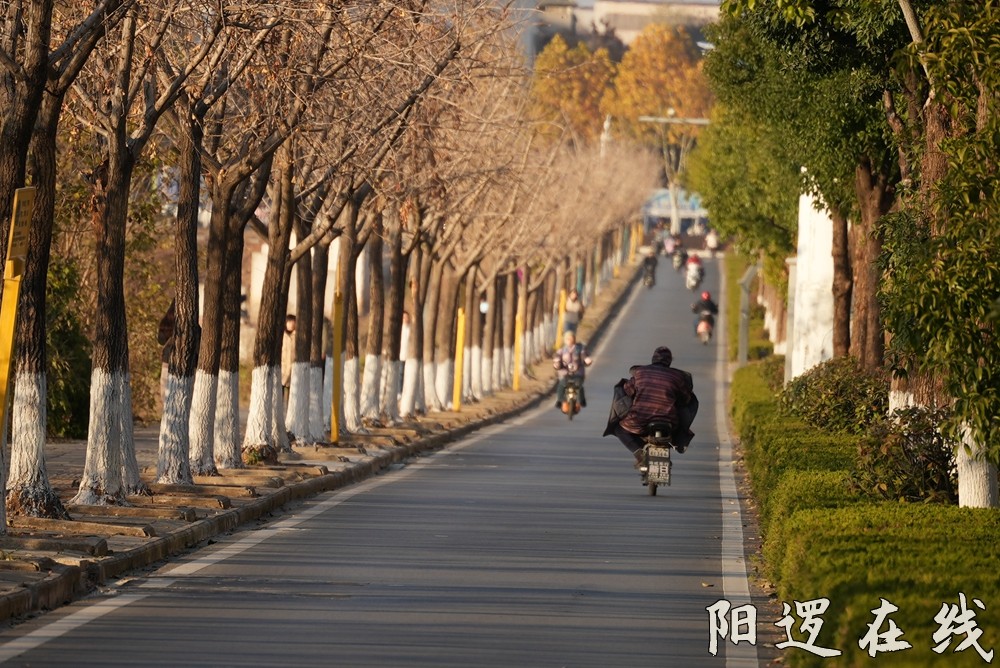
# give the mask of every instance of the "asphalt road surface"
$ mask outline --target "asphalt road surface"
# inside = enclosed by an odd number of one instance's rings
[[[559,667],[756,666],[752,647],[719,641],[718,656],[711,656],[708,607],[724,597],[736,603],[746,584],[739,555],[738,510],[726,481],[728,440],[720,437],[717,392],[722,347],[695,340],[690,305],[696,299],[666,262],[660,263],[657,287],[648,290],[639,285],[619,319],[596,348],[586,384],[589,406],[571,422],[549,403],[506,424],[493,426],[453,445],[350,488],[316,497],[261,525],[242,530],[146,574],[121,581],[88,598],[0,633],[0,663],[27,666],[142,666]],[[672,485],[649,497],[625,448],[613,437],[602,438],[613,384],[634,364],[647,362],[658,344],[672,347],[676,366],[692,372],[701,404],[694,445],[675,459]],[[709,260],[705,287],[717,294],[718,266]]]

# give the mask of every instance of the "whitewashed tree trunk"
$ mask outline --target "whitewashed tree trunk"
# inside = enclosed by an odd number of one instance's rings
[[[419,361],[417,366],[418,368],[416,380],[415,395],[415,400],[414,407],[417,414],[426,415],[428,411],[426,392],[426,386],[424,382],[424,373],[423,369],[424,365],[424,361]]]
[[[461,397],[463,402],[470,402],[473,400],[472,393],[472,355],[470,346],[463,349],[463,364],[461,381],[462,383]]]
[[[11,457],[7,482],[7,502],[17,508],[12,512],[69,519],[59,498],[49,482],[45,466],[44,451],[46,440],[47,412],[46,403],[47,379],[44,373],[18,373],[15,379],[14,402],[11,416],[12,436]],[[0,535],[6,526],[4,508],[0,508]],[[0,466],[0,482],[4,468]]]
[[[292,367],[288,401],[288,405],[285,414],[285,423],[288,430],[294,434],[297,440],[307,441],[309,433],[309,412],[310,366],[309,362],[295,362]]]
[[[474,346],[467,349],[465,354],[466,364],[466,371],[463,377],[468,379],[468,398],[472,401],[479,401],[482,397],[482,352],[480,346]]]
[[[488,357],[484,356],[481,363],[482,369],[481,373],[482,383],[482,396],[485,397],[492,395],[494,391],[494,386],[493,381],[494,375],[493,360],[492,355]]]
[[[190,449],[189,416],[194,390],[194,376],[180,377],[168,373],[167,380],[167,387],[159,437],[157,472],[156,482],[167,484],[193,484],[189,459]]]
[[[423,375],[422,365],[414,358],[409,358],[404,362],[403,384],[400,401],[400,415],[404,418],[410,418],[416,415],[417,407],[417,394],[419,385],[419,381]]]
[[[324,424],[322,432],[325,434],[330,428],[332,421],[333,380],[333,357],[328,355],[325,359],[325,364],[323,376],[322,397],[321,401],[322,405],[322,412]]]
[[[237,469],[244,468],[241,446],[240,432],[239,397],[239,373],[222,370],[219,374],[214,436],[214,450],[215,462],[219,467],[229,469]]]
[[[998,469],[996,465],[986,460],[983,454],[985,449],[980,443],[974,442],[967,427],[964,431],[963,441],[958,450],[956,459],[958,476],[959,507],[986,508],[1000,508],[1000,491],[998,491]]]
[[[319,443],[325,441],[328,422],[324,422],[323,417],[329,410],[324,411],[322,406],[324,391],[324,376],[323,369],[310,366],[309,373],[309,425],[308,436],[305,442],[312,443]]]
[[[429,411],[440,411],[444,410],[444,399],[438,394],[437,381],[437,363],[432,361],[425,361],[423,364],[423,386],[424,400]]]
[[[504,357],[503,348],[498,346],[494,348],[492,358],[492,387],[494,392],[504,387],[504,368],[505,362]]]
[[[503,387],[511,387],[513,379],[514,352],[513,348],[504,346],[502,353],[503,354],[502,379],[502,383]]]
[[[123,388],[127,380],[122,373],[111,374],[100,368],[92,370],[91,383],[90,417],[88,440],[90,446],[87,450],[85,464],[79,490],[70,503],[76,505],[124,505],[126,493],[123,478],[124,464],[120,445],[124,436],[122,432]]]
[[[123,481],[126,495],[151,495],[149,488],[142,480],[134,446],[134,429],[133,416],[131,411],[132,403],[131,384],[130,375],[125,374],[121,394],[124,398],[126,409],[122,409],[120,418],[122,423],[120,428],[123,471]]]
[[[271,386],[270,395],[271,400],[268,407],[271,413],[270,424],[271,428],[270,443],[278,452],[291,452],[292,450],[284,418],[284,412],[281,378],[281,368],[279,364],[270,367],[268,375],[268,381]]]
[[[382,375],[381,356],[373,354],[366,354],[362,382],[360,400],[360,411],[364,424],[378,424],[380,420],[380,383]]]
[[[449,359],[445,361],[436,363],[435,374],[435,393],[442,406],[442,409],[447,410],[453,407],[452,404],[454,385],[454,360]]]
[[[400,408],[404,365],[402,361],[397,360],[389,362],[384,365],[384,381],[382,391],[382,413],[390,424],[397,424],[401,421]]]
[[[274,386],[271,382],[271,367],[265,366],[260,366],[253,369],[251,375],[251,388],[247,422],[243,443],[243,449],[256,448],[263,446],[273,445],[271,439],[273,431],[272,422],[272,410]]]
[[[351,433],[365,433],[361,422],[360,407],[360,391],[359,362],[358,358],[351,358],[344,361],[344,396],[343,407],[345,428]]]
[[[192,475],[218,475],[214,460],[214,432],[218,385],[218,376],[199,369],[196,371],[190,418],[190,440],[191,446],[189,458]]]

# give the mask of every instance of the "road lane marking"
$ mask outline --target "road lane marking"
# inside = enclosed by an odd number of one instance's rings
[[[723,585],[723,597],[735,607],[751,603],[743,546],[742,518],[733,469],[734,465],[732,442],[729,436],[726,408],[727,359],[726,336],[714,337],[716,353],[715,395],[716,427],[719,444],[719,470],[722,524],[721,562]],[[741,643],[736,645],[726,642],[726,668],[756,668],[759,664],[756,645]],[[723,269],[724,265],[720,259],[720,304],[725,304],[725,281]],[[725,332],[725,308],[720,310],[715,331]],[[706,633],[710,629],[706,622]],[[734,505],[736,510],[729,511]]]
[[[146,598],[149,594],[124,594],[100,601],[46,625],[19,638],[15,639],[0,646],[0,663],[4,663],[19,656],[24,653],[41,646],[97,619],[139,600]]]

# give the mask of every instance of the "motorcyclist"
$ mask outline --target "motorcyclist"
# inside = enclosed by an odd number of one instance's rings
[[[669,423],[672,427],[671,434],[674,448],[679,454],[684,452],[694,436],[690,428],[698,408],[698,401],[693,391],[693,381],[690,373],[671,367],[672,353],[668,347],[659,347],[653,352],[651,364],[633,366],[630,370],[630,378],[624,379],[619,383],[624,394],[631,399],[630,406],[622,413],[616,412],[617,400],[614,405],[604,435],[615,434],[633,455],[638,465],[641,460],[645,431],[652,422]]]
[[[654,250],[651,247],[646,253],[643,259],[643,265],[644,277],[648,282],[649,285],[655,285],[655,278],[658,261]]]
[[[692,305],[692,311],[695,313],[694,328],[696,336],[698,325],[702,319],[706,319],[713,328],[715,324],[715,317],[718,313],[718,306],[712,299],[709,291],[702,291],[700,300]]]
[[[686,272],[685,283],[688,288],[694,290],[699,286],[704,276],[704,268],[700,258],[696,255],[692,254],[688,259],[686,265]]]
[[[553,366],[557,370],[559,378],[557,385],[557,395],[556,408],[566,411],[567,407],[563,407],[567,379],[572,376],[578,379],[579,385],[580,407],[586,407],[586,399],[583,385],[585,374],[585,367],[593,363],[585,345],[576,341],[575,332],[569,331],[564,334],[564,346],[557,351],[553,358]]]

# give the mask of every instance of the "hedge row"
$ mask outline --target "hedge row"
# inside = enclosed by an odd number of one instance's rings
[[[986,666],[986,661],[971,644],[960,652],[954,652],[968,637],[964,631],[934,639],[942,624],[934,619],[940,612],[961,614],[959,594],[966,595],[966,610],[982,635],[977,639],[984,652],[1000,651],[1000,512],[990,509],[966,509],[948,505],[876,502],[851,490],[849,480],[857,458],[858,436],[832,436],[781,413],[774,391],[766,382],[767,368],[757,363],[736,371],[732,385],[732,417],[741,441],[755,499],[760,509],[764,564],[781,600],[792,606],[797,640],[805,641],[808,634],[798,634],[803,618],[796,615],[795,601],[802,603],[820,598],[830,600],[816,646],[843,651],[841,656],[825,659],[801,648],[785,648],[782,656],[788,666]],[[882,598],[899,608],[887,617],[903,631],[901,638],[913,647],[895,652],[879,652],[874,659],[858,645],[873,623]],[[941,655],[931,649],[948,638],[952,641]],[[887,620],[876,631],[883,634],[890,629]],[[951,627],[961,627],[962,620],[956,617]],[[761,624],[777,622],[759,618]]]

